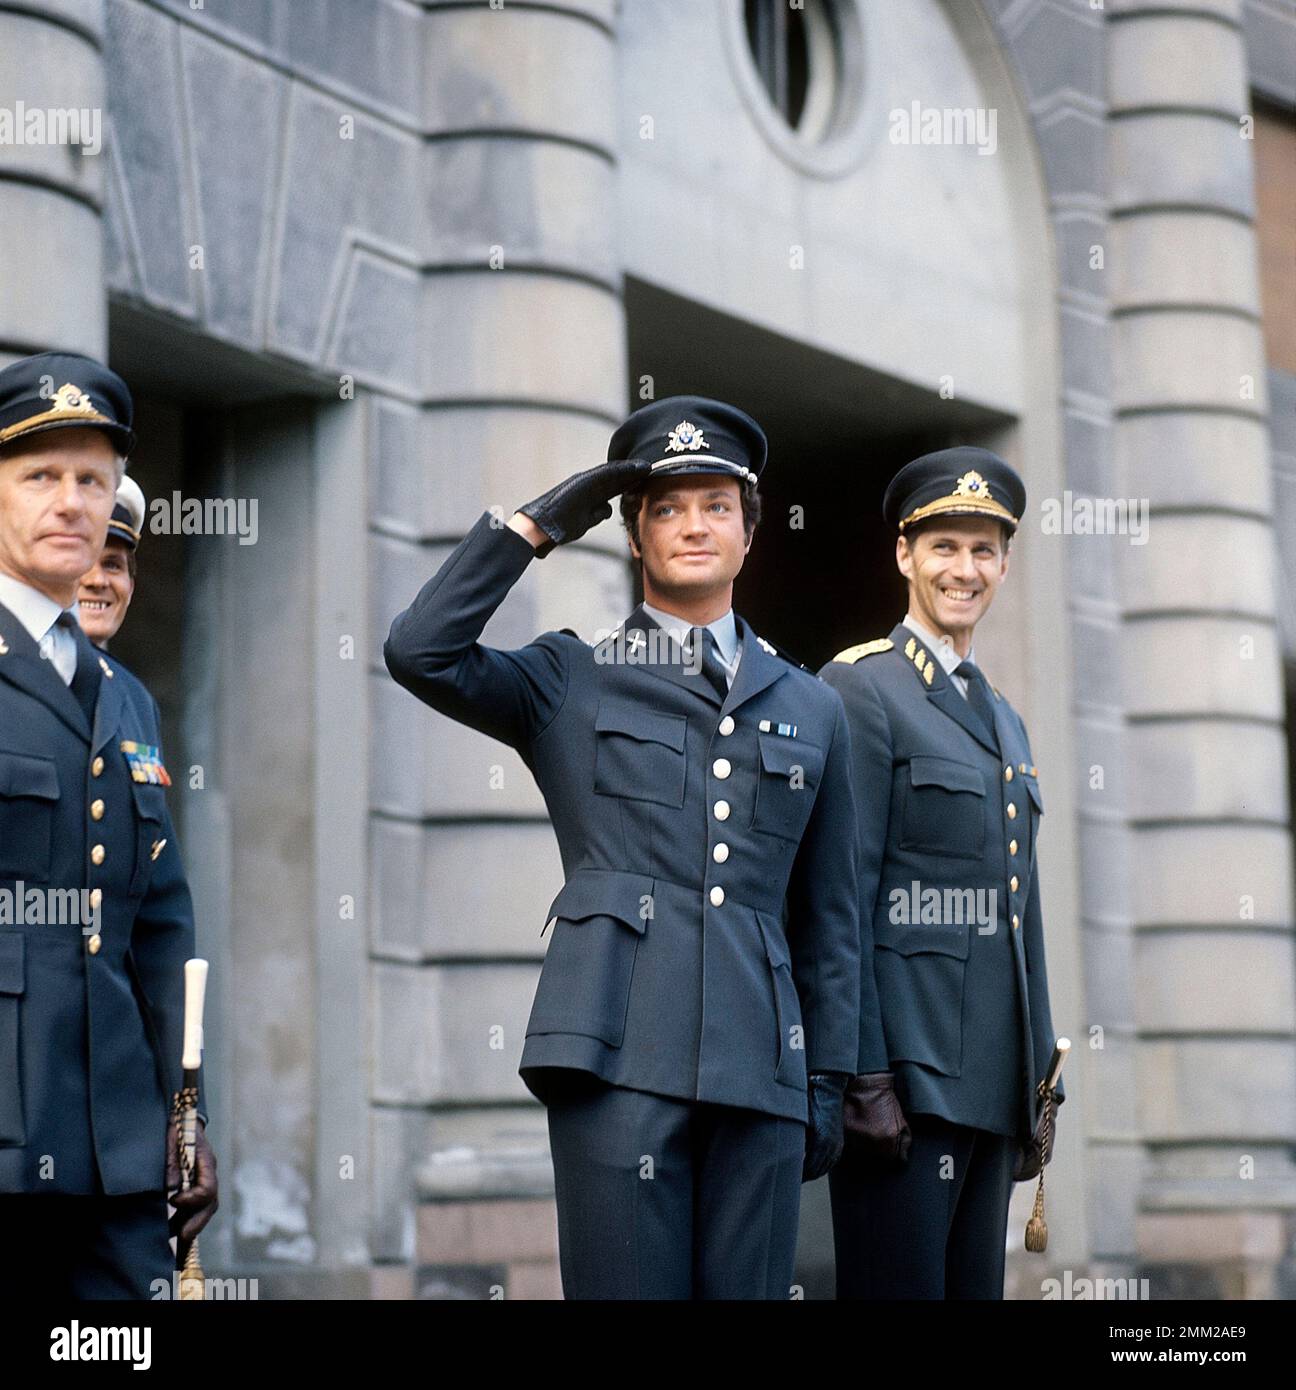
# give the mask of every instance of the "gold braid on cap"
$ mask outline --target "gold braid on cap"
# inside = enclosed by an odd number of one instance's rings
[[[898,528],[902,533],[907,525],[930,516],[945,513],[964,514],[985,513],[1010,522],[1015,527],[1020,521],[1009,509],[992,497],[989,486],[978,472],[970,471],[959,478],[952,493],[917,508],[901,520]]]
[[[102,414],[83,390],[72,383],[65,383],[52,397],[52,407],[44,412],[27,418],[0,430],[0,443],[4,443],[38,427],[58,421],[71,420],[115,426],[119,423]]]

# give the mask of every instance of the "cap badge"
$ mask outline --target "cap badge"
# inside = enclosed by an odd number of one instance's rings
[[[958,479],[952,496],[971,497],[987,500],[994,500],[991,495],[989,486],[978,472],[970,471]]]
[[[669,434],[666,449],[671,452],[695,452],[701,449],[709,449],[710,445],[704,439],[702,430],[698,429],[686,420],[680,422]]]
[[[54,395],[52,401],[52,410],[59,413],[71,413],[91,415],[97,415],[98,411],[88,395],[79,387],[71,383],[65,383]]]

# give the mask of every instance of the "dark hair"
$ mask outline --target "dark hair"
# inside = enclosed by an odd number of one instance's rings
[[[622,524],[635,547],[642,550],[639,528],[639,518],[647,488],[647,484],[621,493],[619,505]],[[762,509],[762,500],[755,483],[739,484],[745,536],[749,541],[761,519]]]

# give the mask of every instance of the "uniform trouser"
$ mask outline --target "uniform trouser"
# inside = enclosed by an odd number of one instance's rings
[[[804,1123],[740,1108],[680,1100],[614,1086],[590,1077],[570,1095],[547,1106],[558,1212],[560,1269],[566,1299],[788,1299],[793,1276],[805,1135]]]
[[[170,1294],[174,1257],[169,1244],[166,1196],[161,1192],[122,1195],[0,1194],[0,1302],[12,1299],[149,1299],[155,1295],[154,1280],[165,1280]]]
[[[925,1115],[909,1116],[913,1142],[906,1164],[846,1158],[830,1172],[838,1299],[1002,1299],[1007,1217],[1018,1145],[1008,1138]]]

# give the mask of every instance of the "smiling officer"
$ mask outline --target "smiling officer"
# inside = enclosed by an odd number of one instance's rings
[[[543,792],[558,838],[567,882],[544,916],[556,920],[526,1033],[520,1074],[548,1108],[564,1290],[568,1298],[787,1298],[792,1277],[801,1181],[823,1175],[841,1150],[841,1096],[856,1061],[859,969],[849,744],[841,702],[829,688],[781,656],[732,611],[732,585],[752,540],[767,442],[757,423],[735,407],[697,397],[673,397],[640,409],[612,435],[607,464],[573,476],[495,528],[486,514],[392,627],[384,655],[394,678],[431,707],[518,749]],[[610,499],[620,493],[632,556],[641,563],[645,600],[612,638],[591,648],[569,632],[549,632],[519,651],[495,651],[476,642],[485,623],[532,560],[611,515]]]
[[[0,370],[0,888],[8,908],[0,922],[0,1296],[143,1298],[172,1271],[165,1191],[179,1182],[168,1108],[180,1080],[184,962],[195,952],[192,906],[166,802],[156,703],[130,672],[92,647],[75,616],[78,582],[101,552],[133,432],[131,396],[120,377],[89,357],[43,353]],[[186,1245],[216,1210],[215,1158],[200,1128],[196,1186],[175,1196],[177,1232]]]
[[[1008,546],[1025,506],[1025,486],[1010,465],[984,449],[958,446],[906,464],[886,490],[883,513],[897,532],[896,561],[908,584],[908,613],[890,635],[841,652],[820,674],[843,698],[851,729],[860,840],[861,1026],[858,1072],[846,1095],[846,1155],[830,1176],[839,1297],[877,1299],[1002,1298],[1007,1213],[1013,1180],[1035,1176],[1051,1154],[1043,1152],[1042,1108],[1036,1096],[1053,1048],[1036,854],[1042,798],[1026,732],[1020,717],[978,670],[972,636],[1008,571]],[[985,915],[966,912],[975,903],[993,905]]]
[[[104,650],[122,626],[134,594],[137,569],[136,556],[145,516],[145,498],[137,482],[126,475],[118,487],[113,511],[109,520],[104,548],[96,564],[81,578],[78,591],[78,612],[81,625],[93,644]]]

